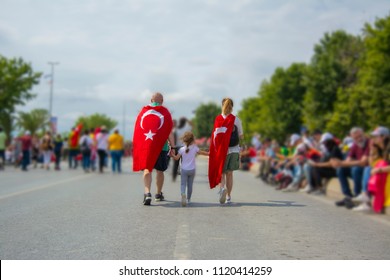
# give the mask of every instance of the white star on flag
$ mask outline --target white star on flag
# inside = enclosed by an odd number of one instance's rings
[[[144,133],[145,137],[146,135],[145,142],[147,139],[151,139],[153,142],[153,136],[157,134],[156,133],[152,133],[150,129],[148,133]]]

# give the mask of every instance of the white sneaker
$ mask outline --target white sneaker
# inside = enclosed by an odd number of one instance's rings
[[[289,186],[281,191],[285,192],[294,192],[298,190],[298,186],[296,184],[290,183],[292,184],[288,185]]]
[[[189,205],[191,203],[190,199],[187,199],[186,203],[187,201],[187,205]]]
[[[226,204],[231,204],[232,202],[231,201],[231,197],[227,197],[226,200]]]
[[[360,193],[357,197],[352,198],[352,201],[355,202],[368,203],[370,202],[370,198],[367,194],[366,192],[364,192]]]
[[[305,188],[301,189],[300,192],[310,193],[312,190],[311,186],[309,184],[308,183]]]
[[[360,204],[361,205],[355,207],[352,209],[353,211],[366,212],[370,211],[371,209],[370,205],[367,203],[364,203]]]
[[[221,188],[219,192],[220,197],[219,200],[220,204],[224,204],[226,201],[226,196],[227,192],[225,188]]]
[[[186,194],[181,194],[181,203],[182,207],[186,207],[187,203]]]

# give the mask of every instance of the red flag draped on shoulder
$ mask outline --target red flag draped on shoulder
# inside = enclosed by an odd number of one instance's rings
[[[76,146],[77,148],[78,144],[81,132],[83,125],[81,124],[79,124],[75,129],[72,134],[71,139],[71,147],[75,148]]]
[[[136,120],[133,139],[133,171],[138,171],[146,169],[152,171],[159,155],[171,132],[173,125],[171,114],[164,106],[148,106],[150,105],[144,107],[138,115]]]
[[[217,116],[215,120],[213,131],[211,137],[210,149],[209,158],[209,171],[208,169],[209,184],[211,189],[217,186],[221,181],[223,169],[228,151],[230,139],[231,134],[234,126],[235,116],[230,114],[225,118],[221,115]]]

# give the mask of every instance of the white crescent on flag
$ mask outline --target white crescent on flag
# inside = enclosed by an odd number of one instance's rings
[[[160,118],[160,125],[157,130],[158,130],[163,126],[164,122],[164,116],[159,112],[155,110],[151,109],[147,111],[142,115],[140,125],[143,130],[144,130],[143,123],[144,118],[149,115],[154,115]]]
[[[215,140],[218,134],[222,133],[226,133],[227,129],[227,127],[217,127],[214,132],[214,134],[213,141],[215,146]]]

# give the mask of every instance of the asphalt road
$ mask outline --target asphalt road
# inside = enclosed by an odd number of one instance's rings
[[[142,174],[131,172],[130,160],[124,164],[124,174],[115,175],[108,171],[104,174],[86,174],[79,170],[68,170],[65,165],[62,171],[31,170],[25,173],[12,168],[0,173],[0,259],[56,259],[91,260],[152,259],[191,259],[195,260],[256,259],[286,260],[291,259],[336,259],[390,259],[390,216],[356,213],[344,208],[337,208],[330,199],[299,193],[282,193],[264,184],[251,173],[238,171],[234,173],[234,187],[231,205],[219,205],[217,190],[209,190],[207,179],[207,160],[199,157],[191,206],[183,208],[180,203],[180,180],[172,182],[169,169],[166,174],[164,190],[165,202],[153,202],[151,207],[142,205],[143,195]]]

